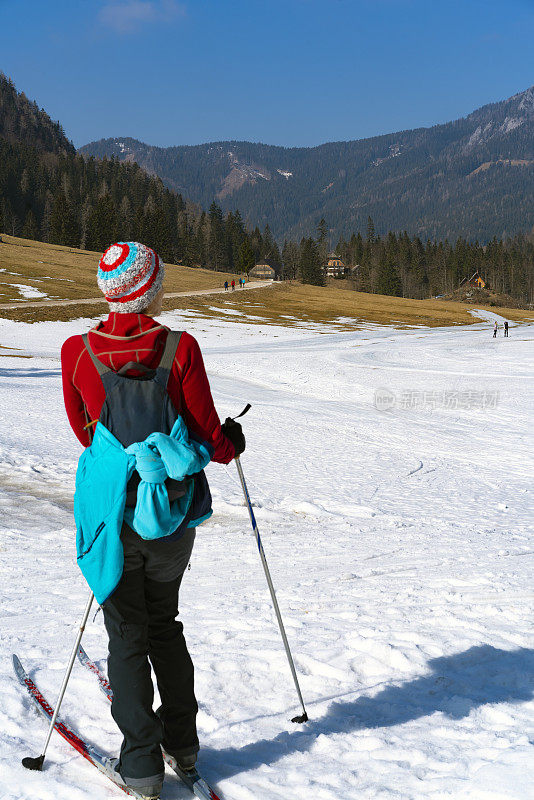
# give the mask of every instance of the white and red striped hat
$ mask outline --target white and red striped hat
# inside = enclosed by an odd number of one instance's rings
[[[97,283],[109,305],[111,312],[136,313],[145,311],[162,287],[165,264],[151,248],[137,242],[118,242],[107,248],[100,259],[97,276]]]

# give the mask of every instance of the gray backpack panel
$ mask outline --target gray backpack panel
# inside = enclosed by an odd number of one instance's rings
[[[143,441],[153,432],[169,434],[179,414],[167,392],[167,385],[182,332],[169,331],[161,361],[156,369],[151,369],[140,363],[130,361],[117,373],[104,365],[96,358],[89,344],[88,335],[84,334],[82,338],[105,388],[106,396],[99,419],[125,448],[135,442]],[[205,474],[203,470],[180,481],[169,478],[165,481],[170,502],[185,494],[190,480],[194,481],[192,502],[186,517],[179,528],[168,539],[175,539],[182,536],[191,521],[201,520],[211,512],[211,495]],[[140,480],[139,474],[135,471],[127,485],[126,506],[136,506],[137,490]],[[140,375],[135,377],[124,374],[134,368]]]
[[[99,420],[118,440],[126,448],[136,442],[142,442],[153,432],[169,434],[179,414],[172,402],[167,390],[168,381],[177,348],[182,332],[169,331],[164,351],[160,363],[156,369],[151,369],[140,363],[130,361],[119,372],[115,372],[98,360],[89,344],[88,335],[84,334],[82,338],[102,381],[106,396],[100,415]],[[135,376],[125,374],[133,369],[142,374]]]

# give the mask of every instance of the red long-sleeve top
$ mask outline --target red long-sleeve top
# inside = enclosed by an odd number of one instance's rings
[[[213,447],[214,451],[213,460],[220,463],[229,463],[235,456],[234,446],[223,434],[219,418],[215,409],[199,345],[191,335],[184,331],[180,339],[169,378],[167,389],[173,403],[182,415],[189,429]],[[101,362],[116,371],[130,361],[140,362],[151,368],[157,367],[162,356],[168,332],[167,328],[145,314],[125,313],[110,313],[107,320],[101,322],[89,332],[89,341],[94,353]],[[66,340],[62,347],[61,358],[64,401],[69,421],[74,432],[83,446],[87,447],[90,443],[89,433],[85,428],[87,421],[98,420],[105,397],[105,392],[100,378],[80,335],[75,335]]]

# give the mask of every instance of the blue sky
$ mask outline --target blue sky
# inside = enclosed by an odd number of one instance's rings
[[[165,146],[231,139],[257,141],[288,146],[308,146],[327,141],[354,139],[443,122],[463,116],[483,104],[503,99],[534,84],[534,0],[262,0],[0,0],[0,68],[17,86],[61,123],[76,146],[104,137],[131,136],[151,144]]]

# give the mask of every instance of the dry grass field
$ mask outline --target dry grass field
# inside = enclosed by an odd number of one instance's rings
[[[371,322],[377,324],[393,324],[399,327],[418,325],[431,326],[442,326],[474,323],[478,321],[469,313],[475,306],[457,302],[408,299],[357,292],[335,288],[306,286],[296,282],[273,285],[271,291],[241,292],[213,296],[169,299],[164,304],[165,308],[178,308],[196,312],[202,316],[217,316],[229,311],[240,311],[252,322],[291,325],[298,321],[313,323],[330,323],[345,329],[357,327],[360,322]],[[534,312],[487,307],[487,309],[515,321],[534,320]]]
[[[229,319],[229,312],[240,312],[247,322],[261,324],[279,324],[290,326],[300,323],[327,323],[341,329],[356,328],[362,321],[406,327],[415,325],[442,326],[475,323],[476,319],[469,313],[475,307],[459,302],[432,300],[416,300],[356,292],[335,286],[322,288],[288,282],[264,288],[213,295],[172,298],[165,299],[164,308],[187,310],[201,317],[218,316]],[[100,254],[71,248],[45,244],[3,235],[0,247],[0,304],[17,300],[17,309],[0,311],[0,316],[29,322],[101,316],[106,313],[107,305],[103,302],[96,305],[59,305],[43,308],[25,307],[33,298],[24,299],[16,285],[24,285],[42,292],[47,298],[61,300],[94,298],[100,296],[96,284],[96,269]],[[230,274],[167,264],[164,290],[169,293],[219,288],[225,280],[234,277]],[[513,321],[534,320],[534,312],[503,308],[487,307],[487,311],[493,311]]]
[[[2,242],[0,246],[0,304],[24,299],[17,285],[25,285],[33,287],[51,299],[99,298],[100,293],[96,284],[96,272],[101,253],[28,240],[2,234]],[[165,291],[174,292],[207,289],[221,286],[227,278],[231,280],[235,276],[225,273],[201,269],[193,269],[181,266],[166,265]]]

